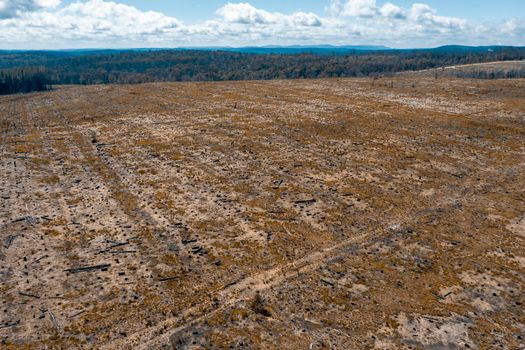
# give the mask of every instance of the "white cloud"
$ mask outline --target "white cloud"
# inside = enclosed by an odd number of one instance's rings
[[[377,4],[376,0],[347,0],[344,4],[339,0],[332,0],[330,5],[327,10],[333,16],[350,16],[364,18],[371,18],[379,16],[401,19],[405,17],[405,11],[399,7],[391,3],[387,3],[380,7]]]
[[[10,1],[0,0],[0,48],[119,47],[226,45],[305,44],[380,44],[406,47],[423,46],[435,46],[443,44],[490,44],[494,43],[525,44],[525,27],[519,19],[512,19],[500,24],[488,24],[470,23],[463,19],[438,15],[437,11],[426,4],[416,3],[406,9],[389,2],[379,5],[377,0],[331,0],[325,16],[309,12],[280,13],[258,8],[246,2],[228,3],[218,9],[215,17],[200,23],[188,25],[177,19],[159,12],[145,11],[118,2],[102,0],[78,0],[72,3],[63,3],[59,0]]]
[[[420,40],[425,37],[429,40],[435,41],[439,40],[443,43],[449,43],[464,40],[467,33],[468,25],[467,21],[459,18],[440,16],[435,9],[426,4],[418,3],[413,4],[410,8],[406,9],[389,2],[379,6],[375,0],[347,0],[343,3],[339,0],[332,0],[331,5],[328,9],[329,14],[343,23],[352,23],[353,29],[357,28],[363,36],[378,39],[384,42],[389,40],[395,42]]]
[[[49,7],[53,8],[58,6],[61,2],[61,0],[36,0],[35,3],[40,7],[45,8],[49,8]]]
[[[0,0],[0,19],[10,18],[18,16],[21,13],[34,11],[45,8],[54,8],[58,6],[61,2],[60,0]]]
[[[183,24],[176,19],[157,12],[150,11],[144,12],[134,7],[109,1],[99,0],[90,0],[82,2],[76,2],[56,10],[39,10],[19,12],[17,17],[0,21],[0,41],[29,42],[52,39],[65,41],[69,40],[102,41],[110,39],[120,38],[129,41],[158,38],[175,30]],[[40,2],[49,4],[54,1],[42,0]]]
[[[406,16],[405,11],[399,7],[391,3],[386,3],[379,11],[382,16],[392,18],[400,19],[404,19]]]
[[[377,5],[375,0],[348,0],[348,2],[344,5],[343,10],[343,14],[348,16],[365,17],[372,17],[377,15],[378,11]]]
[[[222,7],[217,10],[217,14],[223,17],[226,21],[235,23],[252,24],[267,24],[275,22],[275,16],[270,13],[266,11],[257,9],[248,3],[239,3],[235,4],[229,3]]]
[[[502,27],[502,32],[509,35],[514,36],[525,37],[525,19],[521,19],[513,18],[504,22],[503,26]]]
[[[409,12],[408,18],[414,22],[422,25],[431,30],[437,30],[441,31],[449,29],[461,29],[465,27],[467,23],[466,20],[460,19],[461,18],[437,16],[436,10],[425,4],[413,4]]]
[[[180,26],[182,22],[158,12],[151,11],[143,12],[134,7],[118,3],[100,0],[90,0],[86,2],[76,2],[58,12],[58,16],[67,18],[73,25],[76,19],[81,21],[78,24],[79,29],[86,34],[90,34],[94,32],[104,32],[109,35],[122,36],[137,34],[158,34],[165,31],[169,31]]]
[[[312,26],[321,26],[321,19],[316,15],[312,13],[296,12],[290,15],[286,15],[276,12],[270,12],[260,9],[258,9],[248,3],[227,3],[226,5],[218,9],[216,13],[228,22],[246,24],[253,24],[266,25],[270,24],[287,25]]]

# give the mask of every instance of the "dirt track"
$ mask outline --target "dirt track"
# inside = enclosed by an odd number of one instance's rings
[[[519,348],[525,334],[525,224],[525,82],[400,78],[378,79],[162,84],[119,86],[64,87],[48,93],[0,97],[0,300],[0,346],[7,349],[82,348],[251,348],[344,349],[417,347]]]

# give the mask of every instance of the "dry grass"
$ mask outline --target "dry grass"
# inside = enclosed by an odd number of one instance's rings
[[[525,133],[525,81],[479,81],[400,77],[381,79],[162,84],[119,86],[64,87],[52,92],[0,99],[0,301],[0,347],[8,349],[83,348],[104,349],[193,347],[210,348],[464,348],[518,348],[525,335],[524,291]],[[69,274],[65,269],[110,264],[107,268]]]

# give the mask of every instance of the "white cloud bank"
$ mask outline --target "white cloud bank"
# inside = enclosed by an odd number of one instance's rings
[[[400,47],[429,46],[444,44],[502,44],[525,45],[525,20],[509,19],[503,23],[475,24],[460,18],[440,16],[436,10],[425,4],[415,3],[407,9],[389,2],[380,4],[375,0],[331,0],[324,14],[300,11],[289,14],[268,11],[254,7],[249,3],[228,3],[218,9],[215,17],[202,23],[188,25],[177,19],[158,12],[141,10],[121,3],[103,0],[81,0],[62,6],[60,0],[0,0],[0,48],[133,47],[221,45],[306,44],[326,43],[339,44],[381,44]]]
[[[226,21],[232,23],[236,23],[252,25],[276,25],[299,26],[312,26],[314,27],[322,25],[321,19],[313,13],[296,12],[290,15],[286,15],[276,12],[272,13],[261,9],[258,9],[248,3],[229,3],[217,10],[217,14],[221,16]]]
[[[61,2],[60,0],[0,0],[0,19],[15,17],[21,14],[21,13],[34,11],[46,8],[54,8],[58,6]]]

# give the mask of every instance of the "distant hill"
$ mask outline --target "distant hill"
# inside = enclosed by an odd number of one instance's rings
[[[373,51],[381,51],[390,50],[392,49],[385,46],[343,46],[321,45],[310,45],[306,46],[295,45],[291,46],[274,46],[252,47],[227,47],[189,48],[187,49],[202,50],[210,50],[235,52],[261,54],[299,54],[303,53],[322,54],[344,54],[355,53],[358,51],[362,52]]]
[[[0,50],[0,54],[32,53],[39,54],[46,54],[50,56],[73,56],[95,54],[113,54],[125,52],[140,52],[163,51],[217,51],[262,54],[300,54],[304,53],[317,54],[347,54],[377,51],[381,51],[394,50],[385,46],[343,46],[321,45],[310,45],[306,46],[294,45],[292,46],[231,47],[223,46],[199,47],[158,48],[143,48],[121,49],[81,49],[59,50]]]
[[[498,51],[504,49],[518,48],[513,46],[471,46],[451,45],[447,45],[431,49],[429,50],[440,52],[487,52]]]
[[[394,53],[426,52],[437,53],[472,53],[495,52],[512,49],[525,49],[525,47],[505,46],[475,46],[447,45],[434,48],[416,48],[398,49],[385,46],[375,45],[347,45],[343,46],[327,45],[293,45],[287,46],[270,45],[266,46],[231,47],[225,46],[193,47],[161,48],[140,48],[118,49],[98,49],[94,48],[80,49],[56,50],[0,50],[0,55],[5,54],[26,54],[43,55],[49,57],[59,57],[114,54],[130,52],[180,51],[217,51],[253,54],[307,54],[332,55],[365,54],[377,52]]]

